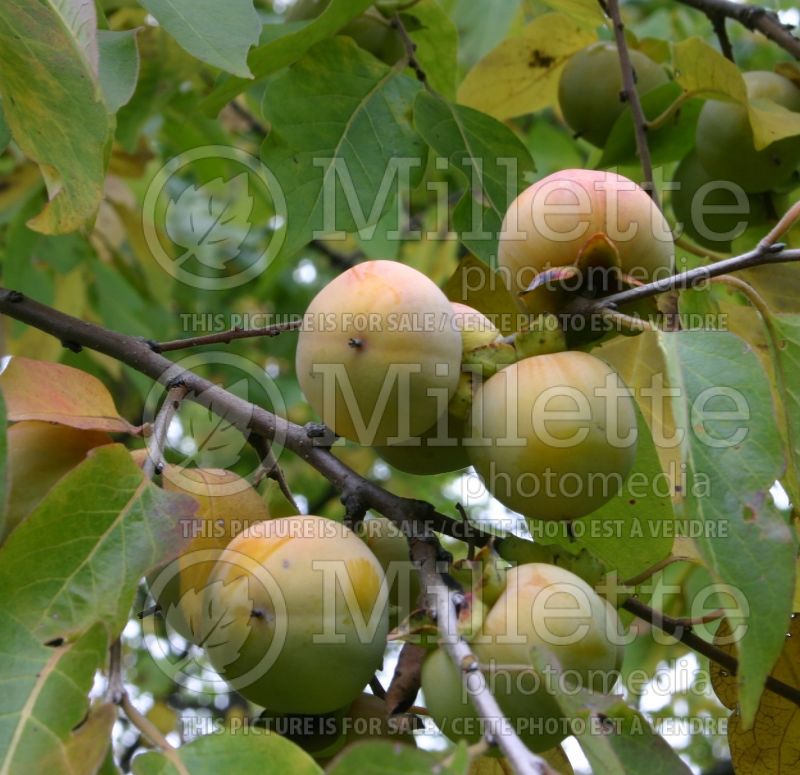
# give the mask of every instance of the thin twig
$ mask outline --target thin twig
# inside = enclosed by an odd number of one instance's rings
[[[635,587],[640,585],[665,568],[674,563],[688,560],[690,558],[674,555],[670,555],[651,566],[635,576],[623,581],[621,585],[624,587]]]
[[[249,329],[245,329],[238,327],[222,332],[195,337],[159,342],[150,342],[150,347],[155,352],[160,353],[211,344],[227,344],[235,340],[259,337],[274,337],[283,332],[297,330],[302,326],[302,318],[264,327]]]
[[[735,58],[731,42],[727,32],[725,15],[720,12],[713,12],[707,14],[719,42],[721,51],[728,60],[735,63]]]
[[[108,679],[106,692],[106,696],[110,702],[119,705],[125,692],[122,671],[122,647],[120,638],[116,638],[109,647],[109,662]]]
[[[700,287],[711,278],[748,268],[761,265],[790,262],[800,260],[800,249],[787,249],[781,242],[773,245],[763,244],[744,254],[692,269],[646,284],[593,300],[589,300],[578,297],[570,304],[566,311],[584,314],[591,314],[609,306],[613,307],[669,291]]]
[[[160,750],[181,775],[191,775],[181,759],[175,747],[170,744],[166,738],[154,724],[148,719],[133,705],[127,692],[124,692],[119,704],[125,715],[134,727],[153,745]]]
[[[251,482],[253,487],[257,487],[264,478],[269,478],[277,483],[282,493],[298,514],[300,513],[299,508],[283,471],[280,467],[274,454],[270,441],[262,435],[256,434],[248,434],[248,441],[256,452],[260,460],[260,464]]]
[[[780,46],[794,57],[800,60],[800,41],[792,32],[793,27],[783,23],[775,12],[760,7],[728,0],[677,0],[681,3],[701,11],[711,18],[720,15],[733,19],[751,31],[759,32]]]
[[[720,253],[696,244],[689,239],[684,235],[675,238],[675,245],[684,249],[696,256],[714,261],[718,261],[725,260],[731,256],[727,254]]]
[[[152,425],[151,432],[147,445],[148,453],[142,468],[146,477],[152,478],[155,473],[161,473],[165,465],[164,452],[169,426],[188,390],[187,386],[181,382],[177,382],[169,387],[166,397]]]
[[[326,257],[333,266],[342,270],[346,270],[357,264],[364,256],[363,252],[359,251],[355,251],[349,254],[346,254],[331,248],[329,244],[320,239],[313,239],[310,244],[311,247]]]
[[[163,384],[173,384],[178,377],[188,390],[187,399],[201,405],[240,428],[260,434],[271,440],[279,439],[283,446],[300,457],[324,476],[338,492],[358,490],[365,503],[401,526],[410,519],[456,539],[484,546],[493,536],[471,522],[465,523],[442,514],[426,502],[394,495],[375,483],[361,476],[333,454],[326,436],[319,427],[304,428],[243,399],[190,371],[183,369],[155,351],[143,339],[118,333],[69,315],[28,298],[20,292],[0,288],[0,312],[52,335],[60,341],[67,340],[108,356]]]
[[[736,675],[738,671],[738,661],[735,657],[697,635],[687,626],[679,620],[654,610],[633,596],[624,601],[621,607],[655,627],[671,635],[688,647],[724,668],[732,675]],[[787,699],[800,706],[800,688],[791,686],[769,675],[766,681],[766,687],[775,693]]]
[[[688,628],[717,621],[726,615],[726,609],[722,608],[717,608],[715,610],[703,615],[695,617],[676,617],[675,622],[679,627]]]
[[[413,70],[417,78],[430,93],[435,93],[428,82],[426,74],[416,57],[416,45],[411,38],[402,21],[399,15],[395,14],[391,19],[390,24],[399,34],[406,50],[407,65]]]
[[[607,12],[613,23],[622,77],[623,90],[621,95],[630,105],[634,128],[637,150],[643,175],[643,186],[657,205],[659,204],[657,192],[654,181],[652,162],[647,137],[647,120],[642,107],[636,87],[636,76],[625,36],[625,30],[620,11],[618,0],[606,0],[606,6]]]

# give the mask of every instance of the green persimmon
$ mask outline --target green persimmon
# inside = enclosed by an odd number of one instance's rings
[[[701,164],[712,178],[729,181],[741,187],[745,192],[762,192],[772,190],[786,183],[800,165],[800,136],[784,138],[757,150],[747,108],[740,103],[709,99],[701,109],[696,128],[696,151]],[[743,72],[748,101],[763,103],[774,111],[787,110],[795,113],[800,112],[800,88],[789,79],[777,73],[766,71]]]
[[[769,209],[765,194],[748,194],[740,187],[730,181],[717,179],[710,175],[701,164],[697,154],[692,152],[680,162],[673,176],[673,188],[671,196],[671,202],[676,221],[681,224],[685,232],[696,244],[725,252],[730,249],[732,241],[742,235],[750,226],[767,225],[769,221]]]
[[[573,55],[564,66],[559,82],[558,97],[561,111],[566,121],[574,133],[600,148],[605,144],[616,121],[626,107],[620,96],[623,87],[617,47],[613,43],[598,42]],[[629,55],[636,74],[636,91],[641,96],[669,81],[667,74],[663,67],[639,51],[631,50]]]
[[[637,423],[633,401],[615,371],[598,358],[577,350],[529,357],[513,364],[490,378],[476,394],[472,414],[472,437],[468,448],[470,459],[489,491],[506,506],[531,520],[565,520],[579,518],[595,510],[617,494],[635,462]]]
[[[180,556],[148,577],[151,590],[167,624],[181,636],[194,644],[201,645],[207,631],[202,602],[206,587],[216,561],[233,538],[250,524],[271,518],[262,496],[246,481],[228,470],[205,468],[185,468],[169,465],[163,470],[163,486],[165,490],[188,495],[199,503],[194,522],[185,526],[191,534],[191,540]]]
[[[608,693],[615,683],[622,661],[622,626],[616,611],[583,580],[565,569],[541,563],[531,563],[508,570],[506,588],[487,614],[471,645],[489,687],[507,717],[526,745],[536,752],[549,750],[570,734],[569,721],[560,710],[553,693],[560,689],[572,690],[577,687]],[[427,657],[422,669],[422,688],[427,709],[443,733],[452,739],[476,742],[486,731],[463,685],[461,673],[443,650],[439,648]],[[561,677],[540,675],[531,665],[530,654],[537,647],[546,649],[556,657],[562,671]]]

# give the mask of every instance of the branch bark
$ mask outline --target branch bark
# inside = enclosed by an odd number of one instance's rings
[[[797,59],[800,59],[800,40],[792,32],[792,26],[784,25],[776,13],[762,7],[744,4],[730,0],[678,0],[680,3],[701,11],[707,15],[713,22],[714,18],[726,17],[734,20],[753,32],[759,32],[785,50]]]
[[[187,370],[176,371],[175,364],[154,351],[146,340],[117,333],[78,319],[29,299],[19,292],[0,289],[0,312],[37,328],[58,338],[107,355],[164,384],[174,385],[180,382],[186,389],[186,397],[236,422],[237,427],[245,428],[270,440],[276,439],[319,471],[344,495],[355,495],[364,503],[395,522],[409,539],[412,557],[418,567],[431,605],[435,606],[444,649],[460,664],[478,663],[457,631],[457,612],[462,593],[448,584],[438,564],[445,555],[434,532],[443,532],[465,541],[483,545],[491,539],[490,535],[461,520],[452,520],[439,513],[428,503],[395,495],[361,477],[332,454],[329,447],[315,444],[318,428],[304,428],[234,395]],[[555,775],[545,761],[528,750],[507,723],[505,717],[485,683],[470,695],[477,710],[497,733],[494,740],[519,775]],[[150,735],[132,718],[133,723],[145,734]],[[470,676],[464,671],[465,683]]]
[[[652,163],[647,137],[647,120],[644,114],[636,87],[636,76],[625,36],[625,30],[621,15],[618,0],[606,0],[602,6],[612,21],[613,25],[622,77],[623,91],[624,98],[630,105],[634,128],[637,150],[643,175],[643,186],[657,205],[659,205],[658,193],[655,187]]]

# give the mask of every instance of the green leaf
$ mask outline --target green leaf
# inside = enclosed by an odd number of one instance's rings
[[[456,227],[463,242],[484,260],[491,263],[496,262],[497,239],[503,219],[510,203],[525,186],[534,169],[534,163],[525,145],[508,127],[490,116],[470,108],[452,104],[422,90],[417,97],[414,108],[416,128],[438,156],[446,158],[451,166],[459,172],[467,184],[467,192],[457,208]]]
[[[558,691],[566,679],[555,656],[544,649],[535,648],[531,657],[532,664],[536,670],[554,690],[554,697],[565,718],[572,719],[572,729],[595,775],[639,775],[644,772],[653,775],[688,775],[691,771],[664,739],[653,731],[648,721],[639,713],[626,705],[619,697],[596,694],[570,687],[569,691]]]
[[[791,499],[796,506],[800,501],[800,484],[798,477],[800,470],[800,315],[774,315],[772,320],[778,339],[773,366],[779,375],[774,387],[776,399],[782,406],[782,415],[787,422],[782,428],[790,461],[787,472],[787,485]]]
[[[100,203],[105,175],[106,146],[110,135],[109,119],[97,78],[97,59],[96,30],[93,4],[71,0],[41,0],[33,14],[28,0],[9,0],[0,5],[0,95],[6,120],[18,145],[27,156],[39,164],[51,199],[43,211],[29,221],[31,229],[50,234],[73,231],[91,222]]]
[[[388,742],[365,742],[351,746],[341,753],[326,770],[328,775],[384,775],[388,773],[403,773],[403,775],[429,775],[432,771],[444,775],[455,775],[454,769],[442,765],[440,758],[433,753],[409,746],[403,746]]]
[[[264,25],[261,35],[260,45],[252,51],[248,59],[248,66],[254,78],[261,79],[284,68],[301,58],[312,46],[333,35],[349,21],[360,14],[372,4],[372,0],[332,0],[318,17],[302,23]],[[249,85],[245,79],[225,77],[200,105],[201,110],[214,116],[226,104]]]
[[[0,100],[0,153],[4,152],[11,138],[11,133],[5,118],[3,110],[2,100]]]
[[[100,53],[100,65],[99,76],[106,104],[110,112],[114,113],[121,107],[129,102],[136,87],[139,68],[139,56],[136,38],[138,30],[113,31],[99,30],[97,34]]]
[[[435,0],[421,0],[404,12],[402,16],[411,16],[419,22],[419,27],[410,31],[409,35],[416,45],[415,56],[426,75],[427,81],[434,90],[449,99],[454,99],[457,73],[458,32],[454,23]]]
[[[179,748],[176,753],[191,775],[214,775],[231,772],[252,773],[262,772],[277,773],[291,773],[295,775],[321,775],[322,770],[307,753],[286,738],[262,730],[259,735],[227,734],[202,736]],[[178,771],[162,753],[149,752],[137,756],[133,761],[133,771],[135,775],[173,775]]]
[[[697,119],[703,104],[700,99],[688,101],[681,106],[664,126],[654,130],[648,130],[648,144],[654,164],[666,164],[683,158],[695,146],[695,131]],[[636,143],[632,116],[630,110],[624,110],[616,121],[605,145],[598,167],[609,167],[628,162],[635,162],[637,158]],[[656,88],[641,97],[641,104],[647,119],[652,120],[661,115],[683,92],[680,86],[673,81]]]
[[[671,399],[678,429],[682,431],[681,450],[688,469],[687,517],[701,528],[694,540],[712,577],[723,586],[720,591],[735,594],[727,616],[733,626],[746,625],[746,632],[737,644],[740,658],[738,678],[742,719],[746,728],[752,722],[767,675],[782,649],[793,601],[796,551],[794,533],[773,504],[768,490],[784,471],[781,442],[773,411],[769,384],[756,355],[737,337],[729,333],[698,331],[670,333],[660,339],[666,356],[670,386],[678,392]],[[702,478],[707,484],[705,496],[695,487]]]
[[[142,0],[141,4],[153,15],[170,35],[187,51],[202,61],[243,78],[251,78],[252,74],[247,63],[248,50],[258,42],[261,26],[260,18],[253,5],[252,0],[227,0],[224,4],[213,0]]]
[[[191,536],[188,529],[197,504],[188,497],[164,492],[147,481],[122,445],[108,445],[98,449],[56,484],[34,512],[17,527],[0,551],[0,581],[7,609],[42,642],[57,638],[70,639],[89,629],[94,622],[103,622],[113,636],[119,633],[125,625],[138,582],[148,570],[175,555]]]
[[[10,488],[10,479],[7,431],[8,431],[5,402],[1,390],[0,393],[0,542],[5,535],[7,520],[7,505]]]
[[[407,171],[410,186],[415,185],[424,166],[426,148],[410,124],[413,100],[421,86],[398,71],[384,65],[345,36],[320,43],[286,71],[273,77],[266,85],[263,113],[273,128],[262,148],[262,157],[282,188],[286,201],[286,236],[281,253],[291,255],[318,234],[340,230],[351,233],[377,222],[395,201],[396,182]]]
[[[53,772],[91,772],[97,767],[105,754],[116,713],[105,714],[105,729],[100,739],[94,741],[93,756],[84,758],[80,769],[67,766],[71,758],[69,750],[76,743],[70,739],[82,735],[83,726],[72,732],[84,720],[89,706],[88,694],[92,686],[96,672],[106,662],[107,634],[102,624],[95,625],[75,642],[46,646],[19,620],[0,608],[0,749],[3,753],[0,768],[3,774],[45,772],[49,766]],[[81,750],[84,755],[91,753],[83,746]]]
[[[550,13],[540,16],[526,26],[521,35],[506,39],[490,52],[468,73],[458,89],[458,99],[460,103],[484,112],[501,120],[531,113],[556,103],[558,82],[562,67],[571,56],[593,42],[596,36],[593,30],[562,13]]]

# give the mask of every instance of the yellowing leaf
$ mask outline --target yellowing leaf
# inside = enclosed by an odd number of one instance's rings
[[[596,28],[605,24],[606,19],[599,3],[594,0],[544,0],[544,4],[556,11],[562,12],[574,19],[590,27]]]
[[[92,219],[100,201],[105,170],[106,147],[111,131],[109,118],[97,78],[98,58],[94,4],[75,0],[42,0],[33,5],[26,0],[5,0],[0,6],[0,89],[6,121],[17,143],[26,156],[37,163],[46,182],[50,200],[45,209],[28,222],[32,229],[51,234],[73,231],[85,225]]]
[[[685,91],[729,98],[742,103],[746,102],[746,87],[740,71],[736,65],[727,59],[700,38],[693,37],[674,45],[673,58],[676,80]]]
[[[77,428],[113,432],[134,433],[136,429],[118,415],[112,396],[104,385],[92,375],[75,368],[61,364],[14,356],[0,376],[0,389],[3,393],[9,421],[38,420],[57,423]]]
[[[755,148],[759,151],[772,143],[784,138],[800,135],[800,113],[793,112],[782,106],[772,101],[759,99],[748,104],[748,112],[753,134]]]
[[[719,698],[727,707],[735,708],[729,720],[728,737],[732,761],[737,775],[771,775],[775,773],[794,772],[800,759],[800,708],[793,702],[765,689],[755,715],[754,723],[750,729],[744,729],[737,705],[736,678],[713,663],[711,668],[712,684]],[[794,614],[791,620],[784,648],[771,673],[773,677],[800,690],[800,614]],[[728,653],[735,653],[734,645],[727,643],[731,633],[728,621],[723,620],[715,638],[717,645]]]
[[[6,513],[5,534],[9,533],[27,515],[32,512],[48,491],[61,477],[83,460],[90,449],[113,441],[106,432],[76,429],[67,426],[35,421],[24,421],[12,425],[8,430],[9,471],[8,476],[9,489]]]
[[[556,103],[558,82],[562,67],[571,56],[595,40],[595,32],[563,13],[548,13],[539,17],[525,27],[521,35],[507,39],[485,56],[467,75],[458,90],[459,103],[484,112],[501,120],[532,112]]]

